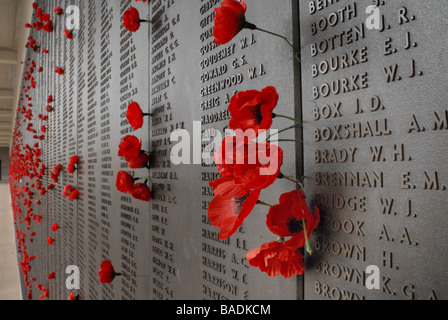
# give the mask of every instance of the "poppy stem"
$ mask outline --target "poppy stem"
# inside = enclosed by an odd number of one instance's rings
[[[281,133],[291,129],[295,128],[299,126],[301,126],[301,124],[297,123],[291,126],[281,130],[275,133],[274,136],[275,136]],[[266,137],[266,141],[269,141],[271,137],[271,135],[269,135],[267,139]]]
[[[150,176],[145,176],[147,177],[134,178],[134,181],[145,179],[146,179],[147,182],[149,178],[150,180]]]
[[[277,37],[281,38],[287,42],[289,46],[291,46],[293,49],[295,58],[299,61],[297,62],[301,62],[300,57],[300,53],[296,48],[286,37],[275,33],[267,30],[256,27],[255,30],[256,30],[267,33],[271,35],[273,35]]]
[[[302,219],[304,233],[306,244],[306,249],[309,254],[312,255],[313,252],[311,246],[309,239],[307,230],[306,226],[306,222],[305,219]]]
[[[279,142],[293,142],[302,143],[304,142],[300,140],[299,142],[299,140],[289,139],[278,139],[274,141]]]
[[[272,207],[274,206],[272,205],[271,205],[265,202],[259,200],[257,203],[258,204],[267,206]]]
[[[116,276],[122,275],[128,278],[129,278],[133,275],[130,274],[124,273],[117,273]],[[134,275],[134,277],[149,277],[149,275]]]
[[[301,121],[296,119],[289,116],[284,115],[275,113],[272,113],[273,118],[283,118],[296,122],[296,123],[301,125],[304,123]]]
[[[153,114],[149,113],[144,113],[141,115],[146,116],[153,116]]]
[[[284,175],[283,173],[280,173],[278,177],[280,179],[285,179],[295,183],[302,189],[300,190],[304,190],[304,187],[303,182],[301,182],[292,177]]]
[[[153,23],[151,22],[153,21],[149,20],[140,19],[140,22],[143,23]]]

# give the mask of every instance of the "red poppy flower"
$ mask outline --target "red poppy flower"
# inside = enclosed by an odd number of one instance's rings
[[[73,292],[72,291],[69,295],[68,300],[78,300],[78,299],[77,295]]]
[[[38,297],[41,299],[45,299],[43,298],[49,297],[49,295],[48,288],[47,290],[44,286],[43,293],[43,294]]]
[[[67,197],[71,200],[73,200],[78,199],[79,193],[74,187],[70,185],[66,185],[63,190],[62,195],[63,193],[63,196]]]
[[[48,276],[48,278],[46,279],[50,280],[54,278],[55,276],[55,272],[51,272]]]
[[[235,185],[250,189],[264,189],[271,185],[279,176],[283,162],[283,150],[278,146],[267,142],[259,143],[245,140],[239,141],[240,139],[234,136],[228,136],[223,140],[222,144],[214,155],[219,173],[225,178],[232,178]]]
[[[132,32],[133,32],[137,31],[140,27],[140,18],[138,10],[133,7],[130,7],[129,9],[124,12],[123,23],[125,28]]]
[[[63,31],[66,38],[72,40],[73,40],[74,36],[73,38],[73,30],[68,30],[66,29]]]
[[[128,173],[124,171],[119,171],[116,178],[116,186],[118,190],[119,191],[123,193],[129,192],[134,185],[134,178]]]
[[[215,23],[213,30],[213,35],[215,38],[214,42],[217,44],[225,44],[232,40],[243,28],[255,29],[256,27],[254,25],[247,22],[245,15],[247,7],[244,0],[240,2],[235,0],[225,0],[221,2],[221,7],[215,9],[216,14],[214,19]]]
[[[304,192],[297,190],[295,190],[281,195],[280,198],[279,204],[271,207],[267,216],[267,225],[270,231],[281,237],[292,237],[284,244],[291,249],[296,249],[302,247],[306,244],[305,234],[303,226],[303,221],[305,221],[308,238],[310,238],[312,233],[317,227],[320,221],[320,215],[317,207],[314,208],[314,216],[310,211],[306,202]]]
[[[149,188],[146,184],[138,183],[131,188],[129,192],[132,197],[138,200],[149,202],[152,198],[151,192]]]
[[[120,274],[115,272],[114,268],[111,262],[107,260],[104,260],[101,264],[100,270],[99,273],[99,281],[104,284],[112,282],[116,276],[119,276]]]
[[[50,15],[47,13],[46,13],[41,16],[41,20],[42,22],[46,22],[50,21]]]
[[[137,137],[130,135],[128,135],[124,137],[124,139],[120,142],[119,147],[119,149],[118,156],[123,157],[124,157],[127,162],[131,161],[135,159],[136,158],[138,158],[141,152],[142,142]]]
[[[50,174],[50,176],[53,181],[53,182],[58,183],[59,181],[59,176],[54,174],[52,171]]]
[[[56,232],[59,228],[59,225],[56,223],[53,224],[51,230],[52,228],[52,232]]]
[[[142,128],[143,124],[143,113],[141,109],[139,104],[136,102],[132,102],[128,107],[126,116],[130,124],[133,128],[135,130]]]
[[[54,13],[59,16],[63,15],[63,9],[60,7],[58,6],[54,8]]]
[[[48,236],[47,241],[50,246],[52,246],[54,242],[53,238],[49,237]]]
[[[143,168],[148,165],[147,164],[149,160],[149,156],[146,152],[142,151],[138,157],[128,162],[128,164],[129,168],[134,169],[138,169]]]
[[[55,70],[55,72],[59,74],[59,75],[63,75],[64,74],[64,70],[62,68],[58,67],[56,67]]]
[[[78,163],[79,159],[80,158],[76,155],[75,155],[70,158],[67,166],[67,170],[70,174],[74,174],[76,169],[78,169],[74,166]]]
[[[260,195],[261,190],[259,189],[252,191],[251,190],[235,186],[232,181],[221,181],[222,188],[214,190],[216,195],[210,203],[208,209],[208,216],[212,225],[220,229],[219,236],[220,239],[227,239],[233,235],[252,211],[257,203]]]
[[[58,180],[60,173],[63,167],[61,164],[58,164],[52,169],[51,174],[51,179],[56,183],[60,182]]]
[[[256,90],[251,90],[238,93],[232,97],[228,108],[232,117],[229,122],[230,129],[235,130],[240,129],[244,131],[249,130],[254,130],[257,137],[260,130],[268,130],[271,126],[273,121],[273,117],[272,113],[277,105],[279,97],[275,87],[270,86],[263,89],[261,92]]]
[[[74,200],[78,199],[79,195],[79,191],[75,189],[76,190],[74,190],[70,193],[68,197],[70,200]]]
[[[51,33],[54,31],[54,30],[53,26],[52,21],[48,21],[43,27],[46,32]]]
[[[61,170],[63,169],[63,166],[60,164],[56,165],[54,168],[53,166],[52,173],[54,173],[55,175],[59,175]]]
[[[250,265],[258,268],[263,272],[267,273],[268,276],[274,277],[281,274],[285,278],[289,278],[295,275],[302,275],[305,270],[303,256],[298,250],[292,250],[280,242],[276,241],[264,244],[260,247],[249,252],[246,256]]]

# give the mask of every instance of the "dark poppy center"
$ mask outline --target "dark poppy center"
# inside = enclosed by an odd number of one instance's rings
[[[260,125],[263,119],[261,112],[261,104],[259,104],[255,106],[252,111],[252,120],[253,118],[256,125]]]
[[[232,208],[235,215],[238,216],[239,216],[240,212],[241,212],[242,206],[244,202],[249,196],[249,194],[246,195],[240,198],[236,198],[232,199],[234,200]]]
[[[289,232],[292,234],[298,233],[302,231],[303,229],[303,224],[301,220],[298,220],[293,217],[289,217],[286,223]]]

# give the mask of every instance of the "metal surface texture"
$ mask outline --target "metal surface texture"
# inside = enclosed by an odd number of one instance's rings
[[[78,169],[73,176],[64,170],[54,189],[34,197],[42,203],[32,209],[43,217],[40,225],[16,225],[24,234],[37,233],[26,250],[36,256],[29,276],[48,287],[50,299],[66,300],[71,290],[66,289],[67,265],[79,266],[81,277],[80,289],[75,291],[82,300],[181,300],[448,299],[445,265],[448,247],[446,214],[448,181],[446,132],[448,125],[445,46],[447,42],[446,3],[442,1],[246,0],[248,22],[284,36],[301,49],[301,64],[296,62],[292,50],[283,39],[255,30],[243,30],[226,45],[214,45],[212,35],[214,12],[221,1],[185,0],[120,1],[52,0],[40,4],[47,13],[55,7],[79,6],[81,27],[74,31],[74,41],[63,37],[63,18],[51,35],[30,31],[47,54],[28,51],[26,64],[33,60],[45,70],[37,75],[38,88],[31,93],[35,105],[33,114],[46,114],[47,96],[54,95],[54,109],[46,123],[33,117],[34,129],[47,125],[46,139],[39,143],[47,170],[43,185],[51,184],[50,171],[57,163],[66,166],[70,156],[79,155]],[[262,89],[274,85],[280,96],[276,112],[304,120],[303,130],[281,132],[279,145],[284,151],[282,174],[304,178],[308,203],[320,207],[322,222],[311,238],[314,255],[306,257],[306,275],[289,279],[272,278],[247,264],[246,253],[277,238],[266,228],[267,207],[257,206],[232,238],[220,241],[206,214],[214,193],[208,182],[218,178],[216,165],[210,161],[210,142],[228,128],[230,98],[239,91]],[[118,154],[118,144],[127,134],[138,137],[151,158],[151,168],[132,170]],[[115,185],[116,174],[122,169],[140,178],[148,177],[153,199],[148,203],[119,192]],[[171,156],[176,142],[170,139],[171,133],[181,129],[189,132],[191,152],[188,163],[173,164]],[[279,178],[259,199],[276,205],[281,194],[295,189],[295,184]],[[123,14],[131,5],[137,7],[142,19],[152,20],[133,33],[123,27]],[[137,101],[147,114],[142,128],[134,132],[125,115],[130,102]],[[117,272],[126,273],[111,284],[100,284],[98,274],[102,260],[111,260]],[[372,290],[366,289],[367,266],[379,267],[380,287]],[[76,186],[80,194],[78,201],[71,201],[61,195],[66,184]],[[368,29],[374,11],[366,12],[368,5],[377,5],[380,29]],[[292,125],[289,120],[276,118],[273,127],[280,130]],[[35,145],[33,135],[23,131],[23,144]],[[50,230],[54,221],[62,227],[56,234]],[[65,69],[62,77],[54,72],[55,65]],[[47,245],[47,237],[54,237],[54,246]],[[22,296],[28,291],[22,279]],[[57,278],[46,280],[52,270]],[[41,293],[33,288],[33,300]],[[25,117],[19,113],[17,126]]]
[[[305,174],[308,178],[306,192],[321,209],[323,222],[314,240],[315,255],[308,259],[305,292],[306,299],[446,299],[448,294],[445,267],[448,245],[446,234],[446,179],[448,171],[446,164],[446,90],[444,90],[447,65],[442,53],[446,44],[447,25],[444,16],[448,9],[447,3],[440,1],[301,1],[300,14],[303,59],[302,66],[304,131]],[[368,290],[364,284],[369,275],[366,271],[369,265],[378,266],[381,280],[378,289]],[[365,9],[373,4],[378,5],[379,29],[369,29],[374,12]]]
[[[47,56],[29,51],[29,57],[46,70],[39,75],[39,85],[34,99],[39,102],[39,113],[46,114],[44,102],[51,93],[54,98],[54,110],[49,115],[47,137],[41,144],[43,161],[48,167],[45,183],[51,183],[49,174],[54,166],[60,163],[66,166],[71,155],[79,155],[78,169],[73,176],[64,170],[56,187],[40,198],[42,203],[35,211],[43,216],[42,223],[26,232],[36,232],[36,241],[27,249],[37,255],[30,277],[45,279],[52,270],[58,275],[54,280],[42,280],[48,289],[50,299],[66,299],[70,291],[65,286],[67,265],[79,266],[81,278],[79,297],[86,300],[111,299],[296,299],[300,292],[296,279],[270,278],[248,265],[245,256],[248,251],[275,239],[265,225],[267,209],[257,207],[237,234],[228,241],[217,240],[218,230],[208,222],[207,210],[213,191],[208,184],[211,177],[217,178],[217,166],[201,161],[193,163],[193,148],[205,153],[207,142],[214,137],[213,128],[223,133],[228,123],[227,107],[230,97],[239,91],[276,86],[280,96],[278,110],[294,117],[294,92],[293,53],[283,40],[246,30],[225,46],[213,45],[212,29],[214,9],[220,5],[219,1],[196,1],[193,6],[189,1],[151,1],[149,5],[136,5],[142,18],[147,17],[152,23],[143,23],[137,32],[131,33],[123,27],[122,19],[124,11],[135,4],[124,1],[49,1],[42,5],[44,12],[50,12],[56,6],[77,5],[80,10],[80,29],[74,31],[74,40],[64,39],[62,20],[53,35],[38,33],[34,35],[43,48],[49,48]],[[248,19],[293,39],[292,16],[285,20],[284,12],[292,11],[292,1],[283,1],[280,5],[265,1],[246,1],[250,11]],[[149,204],[120,193],[115,186],[115,177],[119,170],[125,170],[137,177],[149,176],[153,199]],[[151,169],[131,170],[118,154],[118,144],[127,135],[134,135],[142,140],[143,149],[151,153]],[[172,165],[170,155],[174,142],[170,141],[170,134],[177,129],[186,129],[192,138],[192,163]],[[142,129],[134,131],[126,119],[126,111],[130,101],[137,101],[146,113],[151,113]],[[129,275],[116,278],[112,284],[99,284],[98,273],[102,260],[110,260],[117,271]],[[294,177],[296,151],[293,143],[287,142],[281,147],[286,148],[283,170]],[[273,191],[262,193],[264,201],[276,203],[281,193],[295,187],[287,181],[277,181]],[[62,189],[69,183],[79,189],[79,200],[71,201],[62,196]],[[290,123],[279,118],[275,124],[280,130]],[[219,82],[228,83],[215,92],[208,89]],[[63,76],[54,73],[55,64],[66,70]],[[52,233],[51,226],[56,221],[61,227],[60,232]],[[258,20],[267,9],[272,12],[270,18]],[[47,244],[47,236],[55,238],[52,247]],[[295,138],[291,131],[281,137],[287,139]],[[34,127],[39,128],[42,123],[33,119]],[[216,69],[226,70],[215,76]],[[30,145],[34,143],[31,136],[27,136]],[[34,294],[32,299],[39,299],[39,294]]]

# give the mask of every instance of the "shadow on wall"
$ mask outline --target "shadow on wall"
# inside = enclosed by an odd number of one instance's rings
[[[3,182],[8,182],[9,174],[9,148],[7,147],[0,147],[0,181]]]

